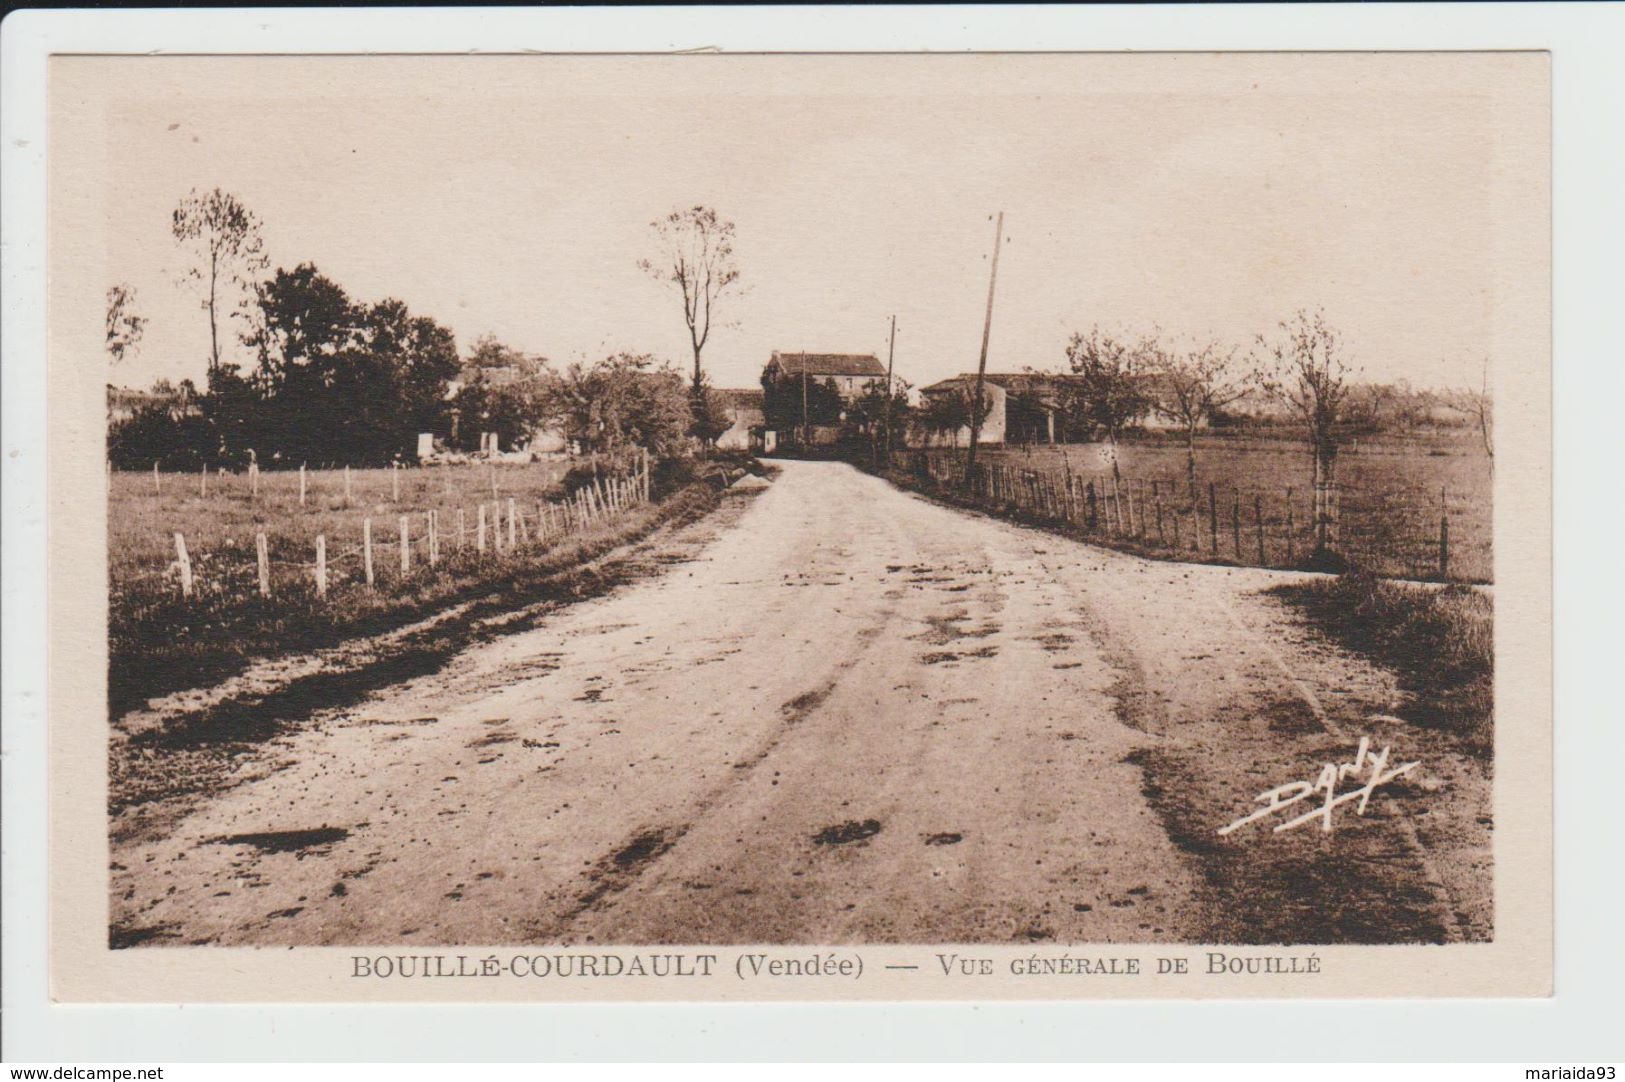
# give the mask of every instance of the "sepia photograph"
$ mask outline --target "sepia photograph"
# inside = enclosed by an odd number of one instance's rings
[[[598,996],[613,978],[788,996],[849,981],[893,997],[1011,994],[1117,995],[1143,975],[1158,995],[1371,992],[1319,978],[1338,948],[1409,947],[1446,982],[1459,952],[1540,938],[1551,789],[1523,750],[1550,741],[1549,706],[1507,712],[1508,682],[1544,704],[1549,278],[1549,58],[1535,53],[53,57],[51,392],[88,518],[60,513],[90,561],[72,566],[81,715],[56,715],[75,813],[75,959],[187,975],[243,954],[318,965],[328,995],[375,995],[407,978],[467,976],[535,997]],[[1535,950],[1460,978],[1534,989],[1551,978]]]

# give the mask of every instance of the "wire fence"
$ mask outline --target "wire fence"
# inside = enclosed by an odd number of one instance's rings
[[[1427,580],[1486,582],[1493,579],[1489,517],[1464,494],[1403,483],[1379,488],[1361,483],[1346,485],[1334,481],[1298,487],[1165,478],[1123,477],[984,460],[977,462],[967,479],[964,458],[952,452],[912,449],[893,454],[892,466],[923,489],[943,493],[993,513],[1077,531],[1091,537],[1173,558],[1275,568],[1325,565],[1328,554],[1385,576]]]
[[[401,504],[403,473],[420,471],[388,470],[389,504],[362,503],[363,512],[335,517],[313,509],[302,521],[299,512],[311,497],[305,471],[298,471],[298,507],[291,504],[291,490],[276,505],[252,504],[253,546],[212,534],[201,525],[203,514],[197,510],[191,530],[184,520],[160,531],[173,542],[166,562],[152,552],[115,554],[110,567],[110,593],[115,609],[139,620],[141,609],[157,605],[170,609],[178,600],[201,611],[248,600],[322,604],[356,590],[379,592],[420,586],[440,575],[463,572],[482,562],[545,552],[585,532],[608,526],[633,509],[651,501],[650,461],[646,455],[606,468],[563,499],[501,494],[494,472],[489,486],[492,498],[453,507],[435,506],[434,479],[410,478],[420,490],[409,508]],[[260,499],[259,473],[253,467],[230,482],[248,502]],[[344,470],[341,507],[348,508],[357,495],[350,470]],[[197,476],[199,500],[209,497],[206,475]],[[382,471],[363,471],[374,489]],[[277,476],[280,487],[290,487],[290,477]],[[154,475],[155,493],[167,478]]]

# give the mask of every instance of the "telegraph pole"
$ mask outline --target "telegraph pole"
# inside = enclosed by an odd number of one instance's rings
[[[892,439],[893,400],[894,396],[893,367],[896,327],[895,315],[892,315],[888,354],[887,379],[887,394],[885,416],[886,433],[885,446],[885,464],[888,469],[891,463]]]
[[[971,485],[982,421],[984,382],[994,300],[999,253],[1002,246],[1002,228],[1003,212],[999,211],[997,217],[988,296],[977,376],[971,406],[971,427],[963,486],[968,489]]]
[[[808,410],[808,401],[807,372],[805,366],[805,358],[803,358],[802,398],[803,412],[803,454],[810,446],[810,424]]]

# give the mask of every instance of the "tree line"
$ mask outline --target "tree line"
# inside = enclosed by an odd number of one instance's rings
[[[1269,334],[1258,335],[1249,350],[1216,341],[1180,339],[1156,330],[1134,336],[1095,328],[1072,334],[1065,348],[1066,370],[1040,390],[1011,393],[1006,409],[1040,413],[1053,408],[1064,439],[1114,443],[1153,416],[1163,419],[1185,442],[1188,480],[1195,490],[1196,440],[1200,430],[1236,424],[1290,426],[1304,435],[1316,482],[1332,481],[1338,448],[1360,435],[1410,430],[1430,422],[1439,406],[1454,412],[1460,423],[1475,430],[1493,462],[1493,413],[1486,360],[1482,387],[1439,392],[1414,388],[1405,382],[1378,384],[1358,381],[1341,336],[1320,310],[1300,310]],[[992,403],[986,392],[978,405],[972,388],[932,396],[918,415],[919,429],[933,435],[981,429]]]
[[[130,415],[109,424],[108,453],[115,465],[139,469],[152,465],[341,463],[373,466],[415,458],[420,434],[431,433],[438,449],[467,452],[482,449],[488,432],[507,448],[521,445],[546,428],[583,452],[616,452],[636,445],[664,458],[712,443],[731,423],[724,401],[711,386],[700,360],[714,314],[739,277],[732,250],[733,226],[704,206],[677,211],[650,224],[667,261],[639,263],[681,295],[695,363],[691,379],[654,355],[625,352],[555,368],[544,356],[523,353],[486,334],[462,356],[452,330],[395,298],[361,301],[309,261],[268,272],[260,219],[234,195],[217,189],[184,197],[171,215],[172,238],[191,257],[182,282],[195,292],[210,333],[204,386],[160,381]],[[106,348],[115,366],[137,352],[147,324],[133,288],[119,283],[107,292]],[[252,358],[246,365],[232,359],[224,345],[234,335]]]

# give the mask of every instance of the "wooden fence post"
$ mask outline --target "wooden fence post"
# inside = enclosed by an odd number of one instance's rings
[[[487,526],[486,517],[487,513],[486,506],[482,501],[478,507],[478,517],[476,535],[476,548],[479,553],[484,554],[486,550],[486,530]]]
[[[493,500],[498,499],[498,488],[494,463],[488,466],[491,493]]]
[[[299,503],[302,508],[306,505],[306,490],[307,486],[306,465],[302,463],[299,470]]]
[[[1216,483],[1209,482],[1209,509],[1211,548],[1212,554],[1216,556],[1219,549],[1217,508],[1216,501]]]
[[[402,514],[399,518],[398,527],[400,562],[400,569],[403,576],[410,572],[410,562],[409,517]]]
[[[251,491],[251,500],[257,500],[259,469],[257,462],[251,462],[249,466],[249,475]]]
[[[201,470],[200,491],[200,497],[207,497],[208,464],[205,462],[202,466]]]
[[[1163,521],[1163,511],[1158,481],[1152,480],[1152,495],[1154,503],[1155,522],[1159,544],[1166,544],[1166,538]]]
[[[271,594],[268,554],[268,544],[266,534],[260,531],[256,536],[256,546],[258,573],[259,596],[269,598]]]
[[[327,568],[326,559],[325,536],[320,534],[316,538],[316,554],[315,577],[316,590],[318,598],[325,598],[327,591]]]
[[[1091,531],[1097,529],[1098,515],[1097,490],[1093,481],[1088,481],[1085,487],[1086,517],[1086,527]]]
[[[457,510],[457,538],[456,547],[459,552],[463,551],[465,547],[466,533],[466,517],[464,508],[460,507]]]
[[[400,497],[399,490],[399,481],[400,467],[399,463],[391,463],[391,470],[392,492],[392,502],[399,502]]]
[[[178,531],[174,534],[183,597],[190,598],[193,592],[193,577],[191,564],[185,543],[183,534]]]
[[[159,461],[155,459],[153,467],[153,474],[155,493],[161,494],[161,483],[159,469]]]
[[[1257,559],[1259,566],[1266,566],[1266,556],[1264,526],[1262,518],[1261,495],[1255,492],[1254,508],[1255,512],[1255,524],[1257,547]]]
[[[375,584],[372,541],[372,531],[370,517],[363,519],[363,558],[364,576],[367,587],[372,588]]]
[[[350,504],[352,497],[351,474],[350,465],[344,466],[344,500],[346,507]]]
[[[1176,551],[1182,550],[1181,529],[1181,515],[1176,505],[1174,514],[1172,518],[1173,524],[1173,546]]]
[[[509,497],[507,501],[507,525],[508,529],[507,548],[511,551],[515,548],[517,539],[516,526],[516,501],[514,497]]]
[[[426,512],[426,526],[428,542],[428,560],[431,568],[437,566],[438,560],[438,546],[437,511],[432,509]]]
[[[1239,490],[1233,489],[1232,518],[1232,528],[1235,557],[1239,563],[1242,559],[1239,516]]]

